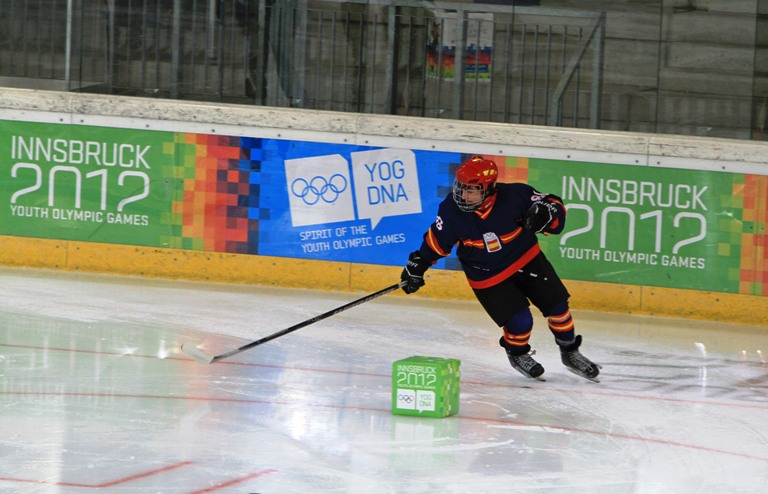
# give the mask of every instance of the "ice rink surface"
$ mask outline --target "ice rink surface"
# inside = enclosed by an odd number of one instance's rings
[[[538,315],[532,341],[548,381],[527,380],[512,369],[498,343],[499,331],[476,303],[432,301],[421,298],[387,295],[210,366],[189,359],[179,349],[181,342],[192,342],[217,355],[359,298],[361,294],[173,281],[0,268],[0,459],[0,493],[363,493],[626,493],[723,494],[768,492],[768,327],[573,311],[578,333],[584,336],[583,354],[603,365],[602,383],[592,383],[566,371],[544,320]],[[415,354],[461,360],[460,414],[440,419],[391,414],[391,363]],[[382,288],[396,281],[382,280]]]

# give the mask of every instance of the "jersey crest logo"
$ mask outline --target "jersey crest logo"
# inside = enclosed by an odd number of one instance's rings
[[[500,240],[496,234],[492,232],[487,232],[483,234],[483,238],[486,248],[489,253],[496,252],[502,249],[502,244]]]

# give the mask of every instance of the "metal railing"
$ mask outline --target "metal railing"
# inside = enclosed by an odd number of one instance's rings
[[[62,89],[69,90],[331,110],[533,124],[599,128],[606,20],[604,15],[542,8],[460,2],[429,2],[400,0],[104,0],[5,0],[0,7],[0,29],[7,34],[0,43],[0,85],[16,79],[39,84],[58,82]]]

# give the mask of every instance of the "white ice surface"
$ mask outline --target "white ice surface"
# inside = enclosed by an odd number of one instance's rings
[[[591,383],[565,371],[545,321],[537,316],[532,343],[545,369],[546,382],[526,380],[510,368],[498,343],[499,331],[475,302],[433,302],[422,298],[387,295],[210,366],[191,360],[178,350],[181,342],[193,342],[213,354],[223,353],[365,295],[0,268],[0,493],[364,493],[634,493],[768,493],[768,327],[573,311],[578,332],[584,336],[583,354],[604,365],[601,384]],[[461,411],[455,416],[439,419],[397,416],[391,413],[391,363],[414,354],[461,360]]]

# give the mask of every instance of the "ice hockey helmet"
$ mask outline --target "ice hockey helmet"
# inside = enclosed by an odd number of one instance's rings
[[[498,169],[494,162],[476,154],[464,162],[457,169],[453,186],[453,198],[460,210],[467,212],[478,210],[483,210],[489,207],[492,201],[492,197],[495,192],[495,184],[498,177]],[[470,191],[482,191],[482,194],[471,194]]]

